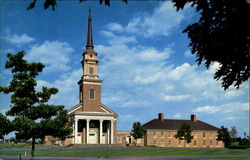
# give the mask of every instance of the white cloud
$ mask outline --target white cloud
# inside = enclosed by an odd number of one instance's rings
[[[233,103],[229,103],[215,106],[208,106],[198,107],[192,111],[197,112],[208,114],[217,113],[219,112],[223,114],[233,113],[234,114],[240,112],[244,112],[249,111],[249,105],[248,103],[238,102],[231,102]]]
[[[70,60],[71,53],[74,51],[72,47],[67,43],[66,42],[54,41],[45,41],[43,44],[39,45],[38,44],[31,46],[31,48],[28,52],[25,58],[30,61],[36,61],[44,63],[46,66],[44,72],[47,73],[62,71],[67,71],[71,68],[70,67],[68,64]]]
[[[142,51],[138,53],[137,57],[140,59],[144,61],[163,61],[169,58],[170,56],[173,52],[174,51],[170,48],[165,48],[163,52],[160,52],[158,51],[154,48],[147,48],[149,49],[142,50]]]
[[[25,44],[28,43],[33,42],[34,40],[34,38],[27,35],[28,34],[23,33],[22,35],[15,35],[17,34],[12,35],[8,35],[6,38],[7,41],[13,44],[20,45],[20,46]]]
[[[179,11],[178,13],[171,2],[163,2],[160,6],[160,7],[155,9],[152,15],[146,14],[139,15],[139,16],[132,19],[125,28],[125,31],[130,32],[136,34],[142,35],[145,37],[149,37],[157,35],[162,35],[167,36],[169,35],[171,30],[174,28],[178,27],[181,22],[184,18],[184,11]]]
[[[112,31],[116,31],[119,32],[123,31],[123,28],[121,24],[117,23],[109,23],[107,26],[108,30]]]
[[[134,43],[136,42],[136,38],[133,36],[117,36],[113,33],[108,31],[100,31],[101,34],[106,37],[109,38],[109,41],[108,41],[110,45],[123,45],[129,43]]]
[[[189,95],[187,94],[185,95],[173,95],[175,96],[171,95],[165,95],[164,98],[165,101],[180,101],[188,99],[192,96]]]
[[[199,107],[192,111],[197,112],[203,112],[208,114],[215,113],[219,111],[219,108],[218,108],[214,106],[206,106],[202,107]]]
[[[180,113],[175,114],[173,117],[176,118],[181,118],[182,116],[182,114]]]
[[[173,80],[180,80],[185,77],[183,76],[188,74],[186,73],[191,70],[191,66],[187,63],[186,63],[182,64],[183,65],[177,67],[173,70],[170,72],[169,73],[169,78]]]
[[[187,57],[194,57],[193,53],[192,55],[191,52],[192,51],[188,50],[184,52],[184,56]]]

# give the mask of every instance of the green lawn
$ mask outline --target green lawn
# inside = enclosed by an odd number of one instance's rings
[[[48,156],[77,157],[95,157],[102,156],[100,157],[111,156],[159,156],[184,155],[236,155],[248,155],[250,151],[246,150],[240,150],[218,149],[211,150],[203,149],[180,149],[158,148],[148,148],[144,147],[146,148],[104,148],[96,149],[92,148],[76,149],[67,149],[57,150],[53,149],[49,150],[36,150],[35,152],[36,156]],[[0,155],[20,155],[18,154],[24,155],[25,151],[0,151]],[[30,150],[26,150],[27,155],[30,155]]]

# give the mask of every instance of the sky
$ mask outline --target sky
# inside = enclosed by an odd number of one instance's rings
[[[77,83],[82,75],[81,62],[86,43],[88,8],[91,7],[92,11],[93,34],[95,51],[98,52],[99,66],[99,75],[102,82],[102,103],[120,115],[117,121],[117,130],[122,131],[130,130],[134,122],[139,121],[143,124],[157,117],[158,113],[164,113],[165,119],[190,119],[190,114],[197,114],[197,119],[208,123],[217,127],[224,126],[230,129],[235,126],[238,131],[238,135],[242,137],[244,132],[249,133],[249,103],[248,94],[249,86],[247,82],[243,83],[239,90],[232,87],[225,91],[221,86],[221,82],[213,79],[213,75],[220,65],[214,62],[207,70],[203,65],[199,66],[195,63],[196,57],[190,53],[188,36],[181,32],[186,26],[197,21],[200,17],[191,6],[186,6],[184,10],[177,12],[170,1],[130,1],[126,4],[120,1],[111,1],[111,8],[100,4],[96,1],[92,1],[80,3],[76,1],[58,1],[55,12],[50,8],[45,10],[42,3],[38,1],[34,9],[27,11],[26,9],[31,1],[0,1],[1,12],[0,49],[0,86],[6,86],[12,79],[11,71],[4,68],[7,53],[16,53],[22,50],[26,52],[25,59],[31,62],[42,62],[45,66],[44,70],[37,78],[37,90],[41,90],[42,86],[55,87],[59,89],[59,93],[53,96],[48,103],[62,105],[67,109],[79,103]],[[10,95],[0,93],[0,112],[5,113],[10,107]]]

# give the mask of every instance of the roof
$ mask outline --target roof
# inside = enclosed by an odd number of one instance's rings
[[[159,119],[154,119],[148,122],[141,126],[145,129],[159,129],[174,130],[178,130],[184,122],[190,126],[191,130],[206,130],[217,131],[219,128],[213,126],[204,122],[197,120],[198,121],[186,120],[179,120],[169,119],[165,119],[162,121]]]
[[[72,114],[76,113],[79,114],[83,114],[90,115],[88,114],[95,115],[100,115],[113,116],[117,118],[118,116],[119,118],[119,115],[107,107],[103,104],[100,105],[100,106],[103,111],[104,112],[87,112],[85,111],[81,112],[77,112],[76,110],[81,107],[85,107],[81,105],[83,104],[81,103],[78,104],[72,107],[67,110],[68,112],[68,114]]]

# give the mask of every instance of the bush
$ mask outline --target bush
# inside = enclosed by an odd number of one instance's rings
[[[227,148],[232,149],[245,149],[245,146],[236,146],[232,145],[234,146],[230,146]]]

